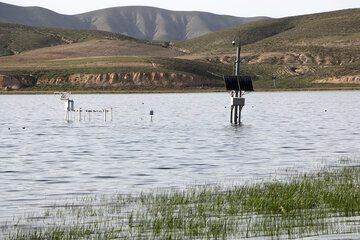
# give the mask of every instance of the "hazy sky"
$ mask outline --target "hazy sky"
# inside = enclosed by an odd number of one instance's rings
[[[249,0],[245,1],[237,0],[188,0],[104,0],[45,0],[13,0],[7,1],[0,0],[2,2],[20,6],[38,6],[46,8],[62,14],[76,14],[105,8],[123,6],[150,6],[168,9],[170,10],[199,11],[211,12],[213,13],[245,17],[258,16],[266,16],[278,18],[281,17],[307,14],[321,12],[351,8],[360,8],[360,0],[300,0],[296,1],[290,0]]]

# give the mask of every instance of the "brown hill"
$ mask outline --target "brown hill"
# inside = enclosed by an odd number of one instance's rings
[[[117,40],[97,39],[86,41],[85,42],[75,43],[42,48],[24,52],[13,56],[7,59],[7,61],[14,61],[41,60],[67,59],[72,58],[84,58],[105,56],[136,56],[140,57],[144,56],[163,57],[175,57],[181,55],[181,53],[172,48],[166,48],[161,46],[161,44],[152,44],[126,40]]]

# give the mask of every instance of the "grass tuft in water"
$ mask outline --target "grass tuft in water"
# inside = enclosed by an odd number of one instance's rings
[[[360,167],[348,165],[322,169],[318,172],[294,176],[283,181],[264,182],[251,185],[236,185],[231,187],[219,186],[211,186],[189,187],[184,190],[169,190],[152,194],[126,195],[117,195],[110,197],[84,197],[64,206],[54,206],[45,210],[43,215],[22,218],[13,222],[9,222],[0,227],[4,239],[158,239],[231,239],[265,237],[280,239],[302,238],[309,236],[343,234],[360,232]]]

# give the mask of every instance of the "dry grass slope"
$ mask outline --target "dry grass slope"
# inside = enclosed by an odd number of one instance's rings
[[[86,41],[96,39],[104,39],[123,40],[143,42],[124,35],[107,32],[90,30],[62,29],[55,28],[33,27],[23,25],[4,23],[0,23],[0,56],[13,55],[22,52],[35,49],[54,46],[64,44],[68,44]]]

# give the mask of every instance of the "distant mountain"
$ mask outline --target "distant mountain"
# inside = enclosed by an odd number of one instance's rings
[[[137,6],[121,7],[104,9],[76,15],[64,15],[39,7],[21,7],[4,3],[0,3],[0,22],[21,24],[35,26],[82,29],[86,29],[101,30],[118,33],[125,34],[132,37],[149,40],[188,40],[206,34],[222,30],[231,27],[259,20],[267,19],[267,17],[258,17],[246,18],[223,15],[219,15],[203,12],[198,12],[172,11],[151,7]]]
[[[264,19],[264,17],[246,18],[237,17],[222,15],[216,15],[211,13],[201,12],[188,12],[172,11],[150,7],[121,7],[117,8],[112,8],[81,14],[76,16],[83,22],[93,29],[103,30],[125,34],[133,37],[142,39],[165,40],[188,40],[205,34],[214,32],[253,21]]]
[[[0,2],[0,22],[7,23],[14,23],[33,26],[51,27],[64,28],[86,28],[86,25],[79,20],[76,16],[62,15],[44,8],[36,7],[21,7]]]

